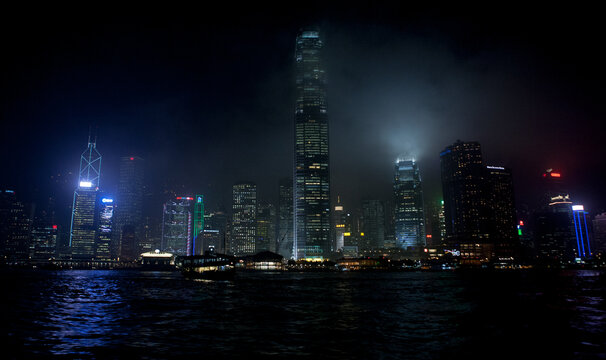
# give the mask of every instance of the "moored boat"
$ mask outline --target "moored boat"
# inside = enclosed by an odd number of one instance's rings
[[[203,255],[199,255],[187,256],[182,258],[181,269],[183,275],[189,278],[194,278],[216,280],[226,280],[233,279],[235,275],[235,268],[234,257],[229,255],[207,252]]]

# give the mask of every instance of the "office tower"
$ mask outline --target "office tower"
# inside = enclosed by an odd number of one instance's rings
[[[564,175],[551,169],[547,169],[542,176],[542,194],[538,205],[538,209],[533,215],[533,227],[535,246],[539,260],[542,263],[558,265],[562,263],[567,263],[573,261],[575,257],[575,253],[574,249],[576,242],[576,237],[574,231],[574,227],[572,207],[572,200],[568,192]]]
[[[79,260],[90,260],[95,257],[96,223],[96,214],[99,191],[101,168],[101,161],[102,157],[96,148],[96,140],[91,141],[90,136],[89,137],[87,149],[82,154],[80,160],[80,167],[78,179],[78,186],[74,193],[70,238],[70,245],[72,252],[72,258]]]
[[[489,208],[490,235],[491,241],[494,245],[495,256],[502,260],[507,259],[512,260],[519,255],[519,242],[516,225],[516,215],[512,173],[510,169],[498,166],[485,166],[485,191]]]
[[[196,195],[194,205],[193,225],[192,242],[192,253],[187,255],[200,255],[204,254],[203,233],[204,235],[204,223],[205,219],[204,212],[205,214],[203,195]]]
[[[112,256],[121,258],[137,256],[141,253],[140,244],[143,238],[144,229],[143,212],[144,180],[144,167],[145,163],[143,159],[137,156],[125,156],[120,158],[118,185],[117,194],[115,197],[116,206],[115,211],[115,222],[112,244]],[[125,226],[128,226],[128,242],[122,239]],[[126,254],[122,250],[122,246],[126,246]]]
[[[99,198],[97,217],[97,238],[95,246],[95,258],[99,260],[111,260],[112,225],[114,209],[114,201],[111,197],[101,196]]]
[[[342,252],[344,245],[344,234],[352,231],[347,226],[347,214],[344,209],[344,207],[340,200],[339,195],[337,198],[337,203],[334,207],[332,214],[333,220],[333,238],[333,252]]]
[[[218,253],[225,253],[226,251],[227,228],[228,218],[224,211],[214,211],[204,215],[204,226],[202,248],[202,252],[213,250]]]
[[[491,260],[493,249],[489,235],[490,231],[484,189],[484,169],[480,144],[476,142],[463,142],[459,140],[453,144],[447,147],[440,153],[441,167],[441,175],[444,203],[447,243],[461,253],[461,263],[475,265]]]
[[[293,183],[292,178],[280,179],[279,186],[278,211],[277,244],[277,252],[286,259],[293,259]]]
[[[276,215],[275,208],[272,204],[265,202],[259,202],[257,212],[257,223],[255,251],[257,253],[264,251],[276,252],[276,243],[275,239],[276,229],[275,231]]]
[[[588,212],[585,211],[583,205],[573,205],[572,208],[574,227],[576,242],[576,246],[572,247],[575,253],[575,259],[579,260],[591,258],[593,254],[591,242],[591,232],[588,224]]]
[[[45,207],[36,207],[32,210],[35,214],[32,225],[30,248],[30,258],[35,262],[39,261],[44,262],[56,257],[57,249],[57,243],[59,231],[55,216],[55,198],[50,196]]]
[[[594,240],[594,254],[606,252],[606,212],[604,212],[595,216],[594,220],[592,222],[593,226]]]
[[[22,263],[28,259],[30,251],[30,243],[31,221],[27,215],[24,204],[17,199],[15,191],[11,190],[2,190],[0,193],[0,263]]]
[[[384,247],[385,231],[384,207],[383,202],[376,200],[364,200],[362,203],[362,228],[360,234],[360,239],[358,243],[360,251],[366,251],[380,249]]]
[[[256,185],[253,183],[238,183],[233,185],[232,200],[232,217],[230,247],[230,252],[236,256],[255,254],[256,250],[255,246],[256,242],[256,227],[257,205],[257,196]]]
[[[425,244],[425,221],[423,197],[422,185],[420,173],[418,165],[414,159],[409,159],[401,158],[396,161],[395,167],[394,184],[394,201],[395,207],[394,211],[395,235],[396,246],[409,252],[411,256],[419,256]]]
[[[427,246],[433,247],[435,248],[444,246],[445,234],[444,209],[444,203],[442,199],[438,201],[432,201],[427,208],[426,216],[428,217],[428,224],[431,231],[427,231],[426,240],[427,238]]]
[[[166,202],[163,207],[162,246],[161,250],[179,255],[184,256],[191,252],[192,240],[192,231],[193,211],[192,204],[195,198],[188,196],[179,196],[172,200]],[[134,231],[129,233],[130,236],[134,236]]]
[[[325,74],[322,61],[323,42],[318,31],[310,30],[301,30],[296,39],[295,59],[296,83],[295,95],[296,97],[295,112],[294,187],[294,238],[293,254],[296,259],[307,259],[320,260],[328,257],[330,249],[330,197],[329,154],[329,137],[326,98],[326,87]]]

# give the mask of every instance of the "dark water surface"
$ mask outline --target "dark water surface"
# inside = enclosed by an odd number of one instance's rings
[[[61,355],[67,358],[182,358],[278,357],[435,359],[476,358],[528,358],[587,359],[606,358],[606,277],[593,271],[486,273],[415,272],[403,273],[329,273],[239,274],[233,282],[194,281],[184,279],[179,272],[103,271],[97,270],[52,271],[38,270],[0,270],[2,309],[2,333],[4,349],[15,358],[36,358]]]

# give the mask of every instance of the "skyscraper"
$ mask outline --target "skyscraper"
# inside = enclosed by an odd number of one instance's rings
[[[395,222],[395,236],[396,246],[400,248],[411,252],[411,256],[420,255],[421,248],[425,245],[425,221],[423,197],[422,185],[420,173],[418,165],[414,159],[406,159],[402,158],[397,160],[395,165],[394,186]]]
[[[144,228],[143,213],[144,175],[144,160],[137,156],[125,156],[120,158],[119,174],[117,195],[115,198],[116,204],[114,226],[112,245],[112,253],[114,257],[129,255],[127,257],[137,256],[140,252],[139,243],[143,238],[143,226]],[[129,230],[128,243],[122,241],[125,225]],[[123,245],[127,247],[128,254],[122,252]]]
[[[278,213],[277,252],[285,258],[290,260],[293,256],[293,182],[292,178],[280,179],[279,186]]]
[[[191,252],[192,240],[192,230],[193,214],[192,203],[195,198],[188,196],[179,196],[172,200],[166,202],[163,207],[162,246],[162,250],[184,256]]]
[[[256,243],[257,195],[256,184],[244,182],[233,185],[232,220],[230,247],[231,253],[236,256],[248,255],[256,253]]]
[[[9,263],[26,261],[29,255],[31,222],[25,211],[25,207],[23,203],[17,199],[15,191],[9,189],[0,191],[0,263],[5,262]]]
[[[364,251],[380,249],[384,247],[385,233],[384,205],[382,201],[378,200],[364,200],[362,203],[362,229],[359,244],[359,251]]]
[[[499,166],[486,166],[484,175],[485,181],[485,191],[489,207],[490,233],[491,241],[494,245],[495,256],[503,260],[516,258],[519,254],[519,244],[516,226],[516,218],[515,203],[512,174],[510,169]]]
[[[463,142],[459,140],[453,144],[447,147],[440,153],[442,188],[443,190],[447,243],[454,248],[460,250],[462,263],[476,265],[491,259],[493,250],[489,235],[490,231],[487,210],[487,206],[484,191],[484,169],[480,144],[476,142]]]
[[[111,260],[111,247],[113,226],[112,226],[114,206],[114,201],[111,197],[100,196],[99,199],[97,215],[97,236],[95,250],[95,258],[99,260]]]
[[[542,187],[543,189],[537,211],[533,215],[533,219],[532,223],[537,254],[541,263],[557,265],[573,261],[576,256],[576,237],[574,229],[574,223],[572,207],[572,200],[568,192],[565,176],[561,173],[548,168],[542,175]]]
[[[297,35],[295,52],[296,68],[295,138],[294,161],[294,239],[293,254],[296,259],[311,259],[320,260],[328,257],[330,250],[330,195],[328,119],[327,115],[325,74],[322,61],[323,42],[317,30],[301,30]]]
[[[334,230],[333,228],[333,251],[336,252],[342,251],[345,244],[344,240],[344,234],[347,232],[351,233],[351,229],[348,226],[347,216],[349,215],[345,212],[344,205],[341,203],[339,195],[337,198],[337,204],[334,206],[332,214]]]
[[[82,154],[80,160],[80,166],[78,182],[78,186],[75,190],[72,211],[72,218],[70,236],[70,246],[72,250],[72,258],[80,260],[87,260],[95,258],[96,222],[97,199],[99,195],[99,189],[101,170],[101,161],[102,157],[96,148],[96,140],[91,141],[90,136],[89,137],[87,149]]]
[[[262,251],[269,251],[274,252],[276,251],[275,230],[276,217],[275,208],[271,203],[265,202],[259,202],[257,212],[257,227],[256,234],[257,238],[255,246],[255,252],[258,253]]]

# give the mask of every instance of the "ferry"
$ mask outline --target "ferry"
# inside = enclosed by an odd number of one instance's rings
[[[235,274],[235,257],[228,255],[215,253],[211,251],[207,251],[204,255],[200,255],[186,256],[181,259],[181,271],[184,276],[188,278],[197,279],[222,280],[229,280],[234,278]]]

